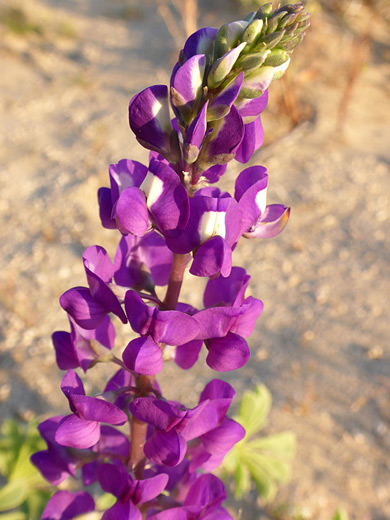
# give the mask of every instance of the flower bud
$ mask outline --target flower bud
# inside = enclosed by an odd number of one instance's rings
[[[255,19],[247,26],[242,35],[241,40],[242,42],[246,42],[250,45],[254,43],[254,42],[261,33],[263,26],[263,21],[261,20]]]
[[[216,61],[214,63],[209,73],[207,80],[207,84],[210,89],[213,89],[219,86],[225,79],[232,69],[236,62],[242,50],[246,46],[246,42],[242,42],[238,47],[234,48]]]
[[[230,50],[237,46],[242,34],[245,30],[248,25],[248,21],[240,20],[231,23],[223,25],[218,31],[215,39],[214,54],[214,60],[216,60],[225,54]]]

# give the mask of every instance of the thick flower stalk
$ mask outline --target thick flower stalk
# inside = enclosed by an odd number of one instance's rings
[[[264,306],[259,299],[245,295],[251,277],[241,267],[233,266],[233,251],[241,238],[271,238],[282,232],[291,210],[282,204],[267,205],[267,170],[261,166],[248,166],[237,176],[233,195],[212,186],[224,175],[231,160],[246,164],[263,142],[261,115],[268,102],[268,87],[287,70],[291,52],[300,41],[310,21],[301,3],[273,9],[270,3],[243,19],[218,28],[202,28],[187,39],[171,75],[170,87],[155,84],[133,97],[129,106],[129,124],[139,143],[150,151],[148,166],[126,158],[109,167],[110,186],[98,190],[101,225],[119,232],[119,243],[113,260],[102,246],[89,246],[82,256],[87,285],[67,290],[59,300],[69,319],[70,331],[56,331],[53,336],[57,365],[66,372],[60,386],[70,407],[70,415],[48,418],[38,428],[48,447],[31,458],[48,482],[57,486],[69,478],[81,481],[80,487],[92,485],[113,496],[112,506],[96,515],[104,520],[191,520],[232,519],[222,505],[226,495],[222,482],[212,474],[232,447],[246,435],[242,426],[227,416],[235,392],[231,385],[216,378],[206,385],[193,409],[164,397],[155,377],[172,361],[186,371],[196,363],[202,347],[207,350],[206,364],[216,372],[233,371],[246,365],[251,354],[246,339],[252,332]],[[69,491],[63,488],[52,496],[42,516],[43,520],[64,520],[96,510],[92,494],[83,490]],[[98,363],[112,363],[117,369],[98,396],[86,396],[77,368],[86,373]],[[203,297],[203,309],[179,300],[185,269],[195,276],[209,278]],[[136,334],[126,345],[115,346],[115,328],[121,322]]]

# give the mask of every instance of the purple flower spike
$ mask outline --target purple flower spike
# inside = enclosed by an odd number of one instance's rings
[[[143,375],[154,375],[160,372],[163,367],[163,362],[161,349],[157,343],[149,336],[144,336],[133,340],[128,344],[122,355],[123,360],[126,366],[131,370]]]
[[[250,123],[245,125],[245,130],[244,137],[239,147],[236,152],[235,158],[238,162],[243,163],[247,163],[251,158],[254,152],[259,149],[262,145],[264,141],[264,133],[262,125],[260,115],[254,121]]]
[[[234,158],[235,153],[239,146],[244,136],[244,125],[241,117],[236,109],[233,105],[227,116],[213,123],[212,130],[203,146],[197,163],[197,167],[202,170],[206,170],[214,165],[225,164]]]
[[[212,101],[209,106],[207,115],[209,121],[219,119],[225,117],[229,112],[232,106],[236,100],[239,94],[244,76],[243,72],[237,76],[230,81],[223,89]]]
[[[199,100],[202,94],[203,82],[203,78],[205,69],[206,61],[205,55],[195,55],[190,58],[180,67],[174,72],[174,75],[171,81],[171,99],[172,105],[182,113],[186,119],[191,119],[195,103]]]
[[[88,492],[78,492],[72,493],[63,489],[62,491],[58,491],[51,497],[42,514],[41,520],[70,520],[80,515],[94,511],[95,507],[94,501]]]
[[[218,29],[211,27],[206,27],[197,31],[190,36],[187,40],[184,46],[183,51],[183,55],[188,59],[195,55],[203,54],[207,56],[211,55],[213,51],[214,42]]]
[[[173,130],[170,118],[168,99],[168,88],[164,85],[155,85],[144,90],[132,98],[129,105],[129,118],[130,126],[140,144],[150,150],[156,151],[162,155],[169,161],[176,164],[180,158],[180,150],[177,132]]]
[[[183,145],[183,153],[184,159],[189,165],[196,161],[199,155],[200,150],[206,131],[207,125],[206,116],[208,104],[208,100],[204,105],[199,113],[193,120],[189,126],[188,130],[187,130],[185,143]]]

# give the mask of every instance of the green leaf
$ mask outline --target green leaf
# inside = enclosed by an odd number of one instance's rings
[[[258,450],[267,453],[273,454],[281,458],[293,458],[296,451],[296,435],[292,432],[287,431],[269,436],[256,439],[249,442],[245,445],[247,450]]]
[[[99,496],[95,502],[95,504],[96,510],[103,511],[108,509],[112,506],[113,506],[116,501],[116,499],[112,494],[108,493],[105,493],[100,496]]]
[[[1,520],[28,520],[28,516],[24,513],[20,511],[13,511],[15,512],[2,513],[1,516]]]
[[[347,512],[342,508],[337,510],[332,520],[348,520],[349,518],[349,516]]]
[[[262,467],[255,463],[256,462],[250,459],[245,462],[255,483],[258,493],[262,497],[264,501],[272,501],[275,496],[277,489],[276,485]]]
[[[254,434],[263,428],[267,422],[268,415],[271,408],[272,402],[271,394],[267,388],[261,384],[256,387],[255,391],[251,391],[245,392],[240,403],[239,412],[237,420],[246,429],[246,439],[249,439]]]
[[[234,491],[234,495],[237,500],[239,500],[249,493],[251,486],[250,473],[247,467],[243,464],[238,464],[234,472],[234,482],[235,486]]]
[[[43,511],[49,499],[53,493],[53,491],[38,489],[34,489],[30,491],[26,501],[22,504],[22,510],[26,512],[27,517],[34,520],[36,519],[40,519]]]
[[[19,480],[15,481],[12,481],[8,483],[0,489],[0,512],[10,510],[19,506],[23,503],[26,498],[28,494],[28,487],[24,480]]]
[[[273,480],[280,483],[286,482],[290,477],[290,466],[284,462],[280,460],[265,454],[261,453],[257,453],[253,451],[250,451],[245,453],[244,459],[246,464],[250,461],[251,466],[256,465],[261,468]]]

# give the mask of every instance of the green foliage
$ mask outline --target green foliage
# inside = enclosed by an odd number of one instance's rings
[[[259,494],[265,502],[271,501],[275,496],[278,484],[288,481],[291,473],[290,462],[295,453],[296,445],[295,435],[291,432],[283,432],[269,436],[259,437],[255,436],[267,425],[268,417],[272,403],[272,398],[268,389],[263,385],[258,385],[255,390],[245,392],[241,401],[238,415],[235,419],[246,429],[246,437],[232,449],[225,458],[223,462],[223,469],[225,476],[233,476],[235,498],[240,499],[249,493],[253,481]]]
[[[342,508],[338,509],[332,519],[333,520],[349,520],[349,516],[347,512]]]
[[[36,468],[30,463],[30,456],[34,453],[45,448],[45,444],[38,432],[36,419],[25,424],[8,418],[3,424],[0,433],[0,473],[7,481],[5,485],[0,488],[0,506],[1,520],[34,520],[40,518],[42,510],[51,494],[49,487]]]

